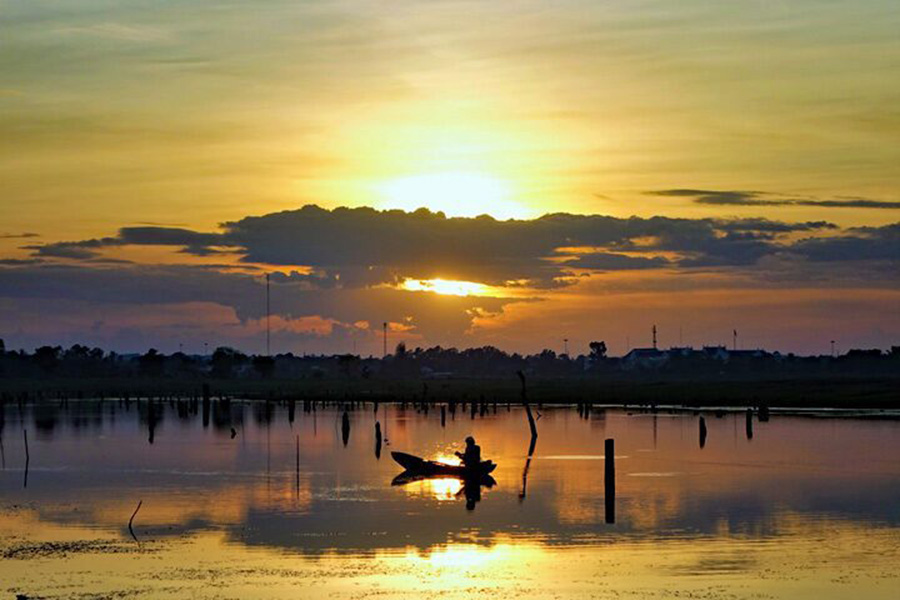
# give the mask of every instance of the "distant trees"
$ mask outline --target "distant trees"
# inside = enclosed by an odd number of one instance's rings
[[[46,373],[51,373],[55,371],[59,365],[60,361],[60,355],[63,349],[59,346],[43,346],[36,349],[33,356],[34,362],[40,370]]]
[[[604,341],[593,341],[589,343],[590,355],[592,359],[597,360],[606,358],[607,351],[607,347]]]
[[[405,380],[421,378],[511,378],[518,370],[539,378],[592,377],[640,377],[642,370],[628,369],[629,363],[609,357],[605,341],[593,341],[588,344],[589,354],[573,357],[561,356],[549,349],[530,355],[508,353],[492,346],[462,349],[439,347],[409,349],[403,341],[397,345],[394,353],[384,358],[361,358],[353,354],[296,356],[290,353],[273,356],[248,356],[233,348],[219,346],[211,357],[175,353],[168,356],[153,348],[142,354],[121,355],[78,344],[64,350],[61,346],[42,346],[30,353],[23,350],[11,351],[0,345],[0,372],[3,378],[89,377],[204,378],[228,379],[233,378],[325,378]],[[840,356],[799,356],[757,351],[743,351],[674,349],[666,352],[667,359],[647,368],[664,378],[695,379],[772,376],[780,377],[838,375],[892,377],[900,372],[900,347],[894,345],[888,353],[877,349],[854,349]]]
[[[253,369],[259,374],[259,376],[266,379],[271,378],[275,371],[275,365],[276,367],[275,359],[269,356],[255,356],[252,360]]]
[[[214,377],[226,379],[234,376],[236,367],[246,363],[248,359],[246,355],[230,347],[218,347],[213,354],[211,361],[211,373]]]
[[[344,376],[351,377],[360,361],[359,357],[353,354],[348,353],[340,355],[337,357],[339,369]]]
[[[139,365],[139,369],[142,375],[152,377],[157,377],[162,374],[164,365],[164,356],[158,353],[158,351],[154,348],[150,348],[148,352],[141,356],[138,361]]]

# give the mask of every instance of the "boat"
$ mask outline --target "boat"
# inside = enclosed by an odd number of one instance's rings
[[[456,477],[462,479],[480,477],[489,474],[494,471],[497,465],[491,461],[482,461],[477,468],[472,468],[461,465],[452,465],[424,459],[407,453],[393,451],[391,454],[393,459],[405,469],[407,473],[424,477],[435,476],[443,476]]]

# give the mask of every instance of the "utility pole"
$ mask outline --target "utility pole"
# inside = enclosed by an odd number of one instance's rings
[[[387,357],[387,322],[383,322],[383,357]]]
[[[657,328],[655,324],[654,324],[652,328],[652,345],[654,349],[657,349]]]
[[[831,357],[834,358],[835,356],[835,340],[831,340],[830,344],[831,346]]]
[[[564,353],[567,357],[569,355],[568,348],[568,338],[564,338]]]
[[[735,328],[733,331],[733,351],[737,351],[737,338],[738,334]]]
[[[271,356],[270,343],[270,277],[269,273],[266,273],[266,352],[267,356]]]

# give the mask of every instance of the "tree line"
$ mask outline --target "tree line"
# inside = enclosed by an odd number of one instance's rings
[[[587,353],[571,356],[546,349],[534,354],[509,353],[492,346],[462,349],[438,347],[409,349],[403,341],[387,356],[378,358],[347,354],[323,355],[296,355],[289,352],[271,356],[247,354],[231,347],[218,347],[209,355],[191,355],[180,352],[165,354],[152,348],[143,353],[121,354],[79,344],[67,348],[46,345],[29,352],[24,350],[8,351],[0,338],[0,378],[115,378],[126,377],[169,378],[262,379],[321,378],[398,379],[487,378],[508,377],[519,371],[545,377],[591,377],[604,376],[708,378],[731,374],[783,375],[852,374],[897,375],[900,364],[900,347],[894,345],[888,353],[877,349],[857,349],[838,356],[800,356],[761,352],[736,352],[719,356],[699,351],[660,351],[653,361],[633,360],[629,357],[608,357],[604,341],[590,342]]]

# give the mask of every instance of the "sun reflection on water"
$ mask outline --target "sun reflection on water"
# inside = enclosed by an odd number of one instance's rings
[[[508,559],[515,553],[523,554],[526,550],[525,546],[517,551],[513,546],[506,544],[498,544],[491,546],[485,546],[473,544],[452,544],[425,552],[412,548],[407,551],[406,556],[407,560],[414,563],[426,563],[431,566],[438,567],[452,567],[456,568],[477,567],[482,567],[491,562]]]
[[[462,490],[462,483],[459,479],[453,478],[434,478],[423,480],[417,483],[418,490],[410,490],[410,491],[433,496],[436,500],[443,501],[454,500],[459,492]]]

